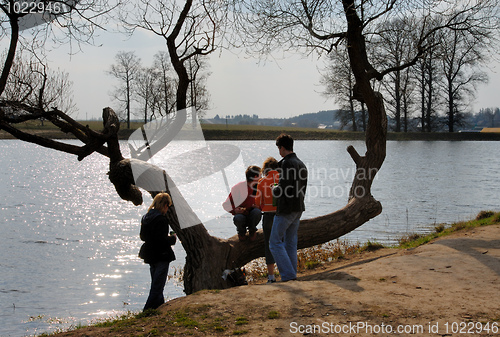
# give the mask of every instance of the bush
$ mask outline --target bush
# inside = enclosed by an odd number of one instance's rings
[[[482,211],[477,215],[476,220],[480,220],[488,218],[493,216],[494,214],[494,212],[492,211]]]
[[[371,252],[384,248],[384,246],[382,244],[375,242],[368,241],[362,248],[361,246],[361,251],[369,251]]]

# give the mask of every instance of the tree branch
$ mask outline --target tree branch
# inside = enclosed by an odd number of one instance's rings
[[[2,120],[0,120],[0,128],[12,135],[16,138],[21,140],[39,145],[44,147],[53,149],[71,154],[78,155],[82,154],[82,148],[79,146],[72,145],[52,140],[47,138],[24,132],[14,127]]]

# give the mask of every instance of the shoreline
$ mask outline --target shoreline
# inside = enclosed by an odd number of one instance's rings
[[[361,132],[330,130],[307,129],[293,128],[267,127],[245,126],[232,126],[229,128],[223,125],[214,127],[213,125],[202,126],[202,128],[205,140],[210,141],[223,140],[273,140],[282,132],[290,134],[294,139],[301,140],[365,140],[365,133]],[[387,137],[387,141],[500,141],[500,133],[491,133],[471,132],[455,133],[433,132],[429,133],[417,132],[388,132]],[[31,128],[23,130],[32,134],[45,137],[51,139],[77,139],[71,134],[66,134],[59,130],[47,127],[48,128]],[[120,140],[127,140],[136,129],[120,129],[118,135]],[[0,129],[0,139],[17,139],[4,131]]]

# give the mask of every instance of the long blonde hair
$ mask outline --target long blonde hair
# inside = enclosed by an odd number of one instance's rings
[[[172,204],[172,200],[169,194],[164,192],[160,192],[162,193],[158,193],[154,198],[153,201],[148,210],[149,212],[151,209],[162,210],[167,205],[170,207]]]

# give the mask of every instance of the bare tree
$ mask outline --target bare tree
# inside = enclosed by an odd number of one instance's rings
[[[489,59],[486,57],[491,41],[491,33],[481,27],[476,27],[474,34],[469,34],[461,30],[452,30],[440,33],[439,54],[439,59],[441,62],[441,69],[443,74],[444,100],[447,104],[446,115],[449,117],[447,123],[449,132],[454,132],[455,125],[461,125],[463,117],[470,105],[469,103],[474,96],[478,84],[488,82],[487,74],[479,68]]]
[[[382,206],[371,194],[372,181],[383,163],[386,155],[386,143],[387,121],[382,94],[376,91],[372,81],[382,81],[386,75],[403,70],[416,64],[418,60],[436,47],[435,42],[431,39],[436,32],[443,30],[461,30],[471,33],[474,26],[479,25],[493,30],[498,28],[498,3],[494,1],[471,1],[461,2],[435,1],[430,2],[389,0],[383,1],[350,0],[334,1],[309,0],[293,1],[283,1],[250,0],[237,2],[239,12],[241,31],[245,34],[242,38],[251,51],[267,56],[275,50],[327,53],[341,47],[344,40],[355,81],[353,88],[353,97],[367,106],[369,116],[366,134],[366,152],[363,157],[351,146],[347,149],[356,166],[356,174],[352,184],[348,204],[343,209],[320,218],[301,221],[299,232],[299,247],[327,242],[356,228],[382,212]],[[399,64],[377,64],[368,50],[369,43],[376,34],[381,22],[394,18],[419,18],[422,22],[412,43],[413,48],[410,56]],[[435,15],[442,18],[440,25],[435,25],[432,19]],[[461,13],[461,20],[456,20],[457,13]]]
[[[401,132],[402,126],[407,132],[408,124],[409,104],[412,92],[411,85],[411,75],[409,68],[403,69],[397,68],[411,61],[413,56],[412,51],[414,50],[413,41],[416,41],[414,32],[415,22],[405,20],[398,18],[381,23],[380,27],[371,52],[378,68],[390,64],[397,69],[388,74],[385,79],[381,84],[384,89],[386,100],[388,110],[393,117],[396,123],[393,131]]]
[[[346,49],[336,49],[330,53],[327,61],[326,68],[322,70],[322,74],[320,82],[324,87],[323,96],[330,98],[334,97],[336,103],[340,105],[340,110],[337,114],[341,124],[341,128],[351,123],[351,131],[358,131],[358,106],[361,104],[354,99],[353,91],[353,87],[355,80],[349,62]],[[363,113],[361,118],[363,130],[366,130],[366,119]]]
[[[435,55],[437,53],[433,50],[431,50],[419,60],[415,69],[415,73],[417,76],[417,87],[419,91],[420,101],[420,116],[421,132],[431,132],[434,128],[434,120],[440,105],[439,98],[436,92],[437,83],[439,83],[439,78],[440,74],[437,68],[437,59]]]
[[[142,93],[138,95],[142,98],[142,102],[144,102],[144,97],[147,95],[151,101],[149,105],[153,117],[157,111],[156,116],[164,116],[172,113],[176,107],[176,91],[178,87],[178,82],[176,74],[172,69],[168,53],[161,51],[155,54],[153,64],[151,68],[144,69],[146,73],[142,72],[139,85]],[[187,100],[190,106],[194,107],[198,113],[204,110],[208,109],[210,99],[208,91],[206,87],[206,81],[209,75],[208,69],[208,64],[201,55],[197,55],[186,61],[186,69],[190,79],[189,86],[189,90],[187,94]],[[144,82],[147,78],[151,81],[150,88],[151,92],[147,93]],[[196,115],[191,117],[196,120]]]
[[[20,139],[56,149],[74,153],[75,149],[64,144],[33,135],[19,129],[16,124],[29,120],[44,119],[54,120],[61,129],[66,130],[69,125],[57,117],[63,108],[70,114],[74,107],[69,97],[70,83],[66,74],[51,72],[43,56],[46,41],[51,40],[56,43],[70,43],[72,53],[83,44],[91,43],[96,29],[107,20],[107,15],[112,6],[109,6],[107,1],[97,0],[69,1],[44,1],[44,11],[36,13],[17,7],[24,4],[17,1],[9,0],[0,2],[0,37],[10,39],[3,63],[0,78],[0,128]],[[15,60],[19,50],[30,53],[31,57],[24,62],[19,54],[21,61],[16,64]],[[71,118],[65,114],[69,122]]]
[[[71,114],[77,110],[73,100],[72,83],[69,79],[69,73],[59,70],[53,71],[37,56],[33,55],[29,58],[18,53],[12,67],[5,90],[1,96],[1,99],[12,102],[21,102],[28,105],[37,106],[47,109],[51,107],[57,107]]]
[[[190,79],[191,78],[189,94],[188,98],[192,107],[195,107],[195,110],[201,119],[200,112],[209,109],[209,103],[210,99],[208,91],[206,87],[206,82],[210,73],[205,70],[208,68],[208,64],[204,56],[197,56],[189,59],[187,68]],[[193,121],[191,122],[196,123],[196,116],[192,116]]]
[[[158,93],[160,75],[156,68],[140,68],[137,73],[135,81],[134,93],[136,98],[135,99],[142,107],[143,113],[144,123],[146,123],[154,117],[155,113],[155,109],[158,105],[158,100],[160,99]]]
[[[134,87],[138,75],[141,68],[141,59],[132,51],[127,52],[123,51],[119,51],[115,57],[116,64],[111,65],[108,75],[109,74],[119,80],[119,85],[116,89],[113,94],[114,99],[121,103],[124,107],[126,115],[127,126],[130,130],[131,108],[131,103],[133,99]]]
[[[160,87],[158,92],[161,93],[161,100],[158,101],[158,110],[160,115],[163,116],[173,112],[175,108],[175,99],[176,101],[175,93],[177,86],[177,81],[171,75],[171,66],[169,57],[167,51],[160,51],[154,55],[153,67],[159,71],[160,76],[159,83]]]
[[[190,82],[194,79],[189,77],[186,62],[198,56],[208,55],[216,49],[216,37],[222,25],[220,19],[217,15],[218,4],[213,2],[188,0],[181,2],[162,0],[151,1],[139,0],[133,10],[127,9],[123,13],[122,20],[131,33],[137,29],[144,29],[152,32],[162,38],[166,44],[170,61],[178,78],[178,85],[176,93],[176,110],[184,110],[187,106],[187,100]]]
[[[7,37],[10,41],[0,76],[0,96],[5,89],[15,58],[16,53],[22,38],[21,32],[32,36],[27,38],[27,45],[39,44],[39,48],[43,48],[44,42],[51,38],[58,43],[69,43],[73,46],[79,47],[81,43],[92,43],[95,29],[107,21],[107,13],[114,7],[108,1],[98,0],[84,0],[80,1],[68,0],[50,0],[44,1],[44,12],[34,13],[17,7],[23,2],[11,0],[4,0],[0,4],[0,37]]]

